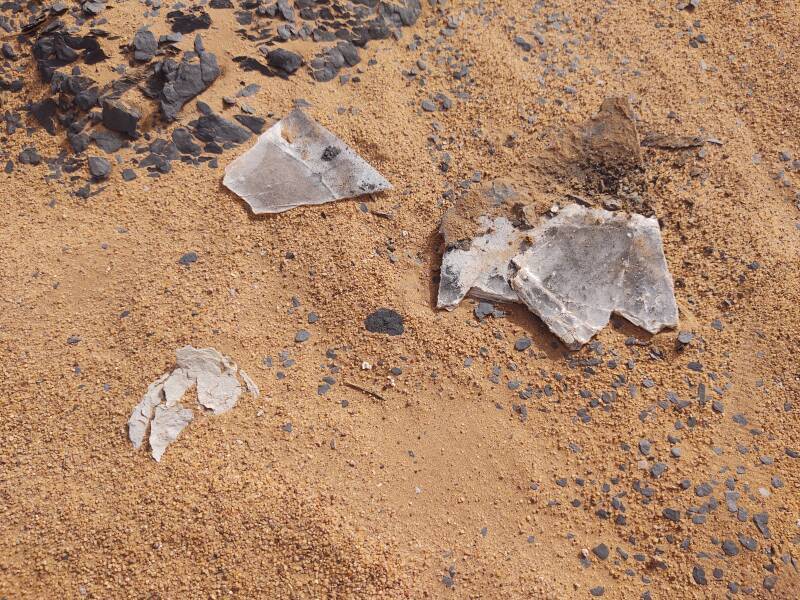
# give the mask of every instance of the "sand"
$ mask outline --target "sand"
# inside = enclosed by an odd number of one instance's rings
[[[352,146],[395,185],[390,193],[257,218],[221,184],[222,168],[248,146],[222,154],[218,170],[175,163],[171,174],[124,183],[117,165],[105,190],[85,201],[70,194],[77,184],[46,181],[47,167],[19,165],[1,178],[4,208],[0,215],[0,360],[3,384],[0,396],[0,597],[5,598],[586,598],[601,585],[606,598],[724,598],[730,581],[759,598],[798,598],[800,463],[784,450],[800,450],[800,309],[800,212],[796,205],[800,174],[778,158],[783,149],[800,158],[800,74],[795,51],[800,32],[795,5],[704,0],[695,12],[677,11],[673,2],[548,2],[535,14],[529,2],[449,2],[441,12],[425,3],[423,16],[396,41],[370,42],[356,83],[314,83],[305,70],[287,80],[238,71],[231,59],[245,48],[229,11],[216,11],[204,44],[218,56],[224,75],[200,98],[221,112],[223,98],[250,82],[263,86],[248,102],[260,116],[286,114],[298,97],[310,102],[309,114]],[[503,305],[507,318],[476,321],[470,300],[451,313],[434,309],[442,242],[438,222],[467,179],[508,177],[533,189],[538,207],[567,203],[561,184],[545,180],[536,163],[555,133],[584,122],[607,96],[630,95],[642,131],[711,136],[723,143],[704,145],[705,156],[645,149],[646,202],[659,220],[680,310],[680,329],[696,334],[686,350],[676,351],[677,330],[650,336],[617,318],[581,352],[569,352],[524,307]],[[263,392],[219,417],[198,416],[157,464],[127,440],[126,420],[150,382],[173,366],[176,347],[215,347],[248,371]],[[4,160],[33,142],[42,154],[55,155],[62,140],[39,129],[3,139]],[[380,306],[404,315],[405,334],[391,337],[366,332],[363,319]],[[141,22],[142,4],[116,3],[111,26],[128,40]],[[726,558],[719,543],[741,534],[755,538],[758,549]],[[543,48],[529,32],[555,13],[572,19],[546,31]],[[454,101],[448,111],[425,113],[420,104],[441,91]],[[733,478],[746,521],[726,509],[727,478]],[[597,399],[623,377],[615,402],[593,408],[580,389]],[[721,504],[696,526],[686,511],[712,499]],[[524,402],[506,384],[512,379],[539,391]],[[766,540],[751,520],[755,513],[768,513],[771,538]],[[513,342],[524,335],[534,340],[530,351],[516,353]],[[450,16],[462,19],[459,27],[436,43]],[[706,384],[709,400],[703,407],[695,401],[698,383]],[[668,400],[669,391],[692,404],[680,412]],[[664,507],[682,511],[678,524],[661,516]],[[329,374],[337,381],[325,396],[316,391]],[[698,498],[695,485],[713,482],[712,495]],[[428,69],[414,78],[404,76],[419,59]],[[710,41],[692,49],[687,41],[702,31]],[[177,262],[189,250],[200,258],[187,268]],[[605,561],[590,551],[602,542],[611,549]],[[279,366],[282,349],[297,362],[290,369]],[[451,78],[461,64],[471,65],[467,79]],[[658,461],[668,466],[658,479],[647,472]],[[534,46],[529,54],[513,42],[518,34]],[[653,442],[648,458],[638,452],[641,438]],[[769,566],[777,577],[771,592],[764,588]],[[299,329],[311,331],[309,342],[293,342]],[[383,401],[343,384],[347,382],[378,393]],[[698,565],[705,571],[706,586],[691,574]],[[444,151],[451,157],[447,173],[439,169]],[[197,116],[191,102],[178,121]],[[649,345],[625,345],[632,336]],[[3,97],[4,109],[20,99]],[[488,379],[499,366],[498,385]]]

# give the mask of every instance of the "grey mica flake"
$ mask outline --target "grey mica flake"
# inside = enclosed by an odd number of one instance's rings
[[[596,209],[589,209],[573,204],[560,211],[558,215],[530,233],[535,241],[529,250],[513,260],[519,270],[511,282],[511,286],[531,311],[538,315],[553,332],[569,346],[582,346],[607,324],[613,312],[654,334],[666,327],[677,327],[678,315],[672,280],[663,252],[660,229],[656,220],[635,214],[627,215]]]
[[[316,205],[391,189],[391,184],[349,146],[300,110],[295,109],[261,135],[253,147],[226,167],[223,184],[247,203],[254,214],[279,213],[302,205]],[[326,149],[332,146],[342,150],[334,157],[326,161]]]

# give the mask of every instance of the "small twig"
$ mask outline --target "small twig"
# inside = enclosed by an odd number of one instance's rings
[[[377,399],[385,402],[385,398],[378,393],[355,384],[348,382],[344,382],[344,385],[348,387],[362,392]]]

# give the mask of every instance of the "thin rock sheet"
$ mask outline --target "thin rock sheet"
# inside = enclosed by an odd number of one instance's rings
[[[532,229],[501,216],[481,216],[476,221],[480,226],[472,232],[476,237],[451,244],[443,256],[437,306],[451,310],[467,295],[486,300],[523,303],[570,347],[579,347],[587,342],[608,323],[613,312],[652,333],[678,325],[678,314],[672,280],[663,251],[661,235],[657,220],[636,214],[616,213],[572,204],[561,210],[557,216]]]
[[[516,302],[519,298],[508,282],[514,273],[511,259],[526,248],[528,226],[523,215],[525,205],[531,202],[525,189],[518,189],[510,180],[498,179],[478,186],[456,201],[445,214],[440,228],[446,247],[441,266],[441,276],[437,302],[439,308],[454,309],[467,294],[490,301]]]
[[[223,184],[247,202],[254,214],[279,213],[301,205],[315,205],[390,189],[391,184],[351,148],[329,131],[296,109],[266,131],[252,148],[226,167]]]
[[[499,217],[492,219],[483,216],[480,221],[483,226],[484,233],[474,238],[467,249],[455,247],[447,251],[443,257],[440,274],[440,283],[437,302],[438,308],[454,309],[467,294],[479,298],[492,301],[509,302],[520,301],[517,294],[509,283],[513,274],[511,260],[521,252],[527,236],[525,232],[518,229],[505,217]]]
[[[590,209],[570,204],[555,217],[533,230],[533,245],[513,261],[518,270],[510,285],[530,310],[539,316],[552,331],[569,346],[579,346],[587,342],[608,323],[613,312],[652,333],[678,325],[678,314],[672,280],[663,251],[660,230],[657,220],[634,214],[614,213],[599,209]]]
[[[149,386],[142,400],[133,410],[128,422],[129,438],[136,450],[142,446],[149,428],[149,442],[153,458],[158,462],[169,444],[176,440],[180,433],[195,418],[192,410],[181,406],[180,402],[185,393],[197,385],[198,403],[216,415],[224,413],[234,407],[243,390],[239,377],[243,380],[245,389],[255,397],[259,395],[258,388],[251,378],[230,359],[212,348],[199,349],[187,346],[176,351],[176,368],[164,374]]]

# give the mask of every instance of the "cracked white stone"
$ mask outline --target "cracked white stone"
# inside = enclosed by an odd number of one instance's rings
[[[458,247],[449,248],[443,257],[437,305],[451,310],[467,295],[493,301],[522,302],[546,324],[550,330],[572,348],[582,346],[607,325],[613,312],[651,333],[678,325],[678,312],[672,280],[663,251],[661,233],[657,220],[636,214],[618,213],[571,204],[560,210],[556,216],[532,229],[519,229],[504,217],[478,219],[481,227],[466,249]]]
[[[614,213],[600,209],[589,209],[574,204],[566,207],[555,217],[534,229],[530,234],[534,241],[529,249],[512,260],[518,269],[510,284],[525,305],[545,322],[551,331],[569,346],[574,347],[585,344],[608,323],[613,312],[652,333],[678,325],[678,312],[672,280],[663,251],[660,229],[657,220],[636,214]]]
[[[523,245],[527,237],[527,232],[518,229],[505,217],[490,218],[483,216],[478,219],[481,234],[472,239],[467,250],[457,247],[449,248],[445,253],[442,260],[437,304],[438,308],[454,309],[466,295],[492,301],[507,302],[516,302],[520,299],[509,283],[513,274],[512,259],[523,250]]]
[[[263,133],[253,147],[226,167],[223,184],[247,202],[254,214],[279,213],[301,205],[316,205],[391,189],[391,184],[375,169],[339,138],[307,116],[297,108]]]
[[[149,427],[150,433],[149,442],[153,458],[158,462],[169,444],[175,441],[184,428],[194,419],[193,411],[180,405],[180,401],[186,392],[197,385],[198,402],[217,416],[234,407],[243,390],[238,376],[242,377],[247,391],[257,398],[259,394],[258,387],[246,373],[238,368],[232,360],[212,348],[199,349],[187,346],[176,351],[176,367],[161,376],[149,386],[142,400],[133,410],[128,422],[129,438],[135,449],[139,449],[143,443]]]

